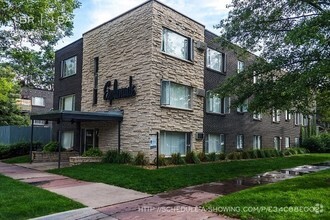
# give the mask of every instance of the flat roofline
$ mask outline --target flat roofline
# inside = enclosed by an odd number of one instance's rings
[[[92,31],[97,29],[102,26],[115,20],[125,15],[130,13],[130,12],[134,11],[139,8],[151,2],[156,2],[161,5],[166,7],[181,15],[198,24],[205,28],[205,25],[201,24],[201,23],[196,21],[191,18],[172,8],[163,3],[156,0],[149,0],[145,2],[123,13],[95,27],[89,30],[82,34],[84,35]]]
[[[55,51],[56,54],[58,52],[76,43],[83,40],[82,36],[81,38],[80,38],[77,40],[73,42],[72,42],[69,44]]]
[[[123,112],[121,111],[96,112],[91,112],[71,111],[50,111],[45,113],[37,114],[32,114],[30,117],[31,120],[42,120],[57,121],[68,122],[85,121],[122,121],[123,119]]]

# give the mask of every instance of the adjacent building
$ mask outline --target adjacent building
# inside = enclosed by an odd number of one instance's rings
[[[305,119],[300,114],[292,115],[287,112],[274,111],[273,115],[252,114],[248,112],[248,100],[239,108],[231,108],[231,97],[219,98],[211,91],[232,74],[236,74],[256,59],[253,54],[244,59],[238,59],[236,52],[220,47],[214,40],[217,36],[206,30],[203,25],[155,0],[151,0],[85,33],[81,39],[57,51],[55,64],[54,109],[64,114],[71,112],[72,119],[63,123],[54,125],[54,138],[58,138],[66,148],[73,148],[81,153],[91,147],[97,147],[104,151],[117,148],[135,153],[142,151],[152,159],[155,155],[156,134],[158,133],[160,153],[168,156],[179,151],[183,156],[187,151],[227,152],[243,149],[274,147],[278,149],[293,146],[299,142],[300,128]],[[98,116],[103,116],[109,113],[109,120],[97,120]],[[114,114],[121,117],[112,118]]]

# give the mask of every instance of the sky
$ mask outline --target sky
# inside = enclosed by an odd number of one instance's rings
[[[81,4],[80,8],[74,11],[75,16],[74,23],[73,36],[64,38],[58,42],[56,49],[59,49],[73,42],[82,37],[82,34],[95,27],[139,5],[147,1],[145,0],[80,0]],[[220,20],[227,17],[228,11],[226,5],[232,0],[157,0],[189,17],[205,25],[206,29],[218,35],[219,31],[220,30],[214,29],[214,25],[218,24]]]

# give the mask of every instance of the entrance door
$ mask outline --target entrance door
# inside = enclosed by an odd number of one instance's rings
[[[82,153],[86,151],[91,148],[97,148],[98,146],[98,129],[82,129],[82,133],[81,131],[82,137]]]

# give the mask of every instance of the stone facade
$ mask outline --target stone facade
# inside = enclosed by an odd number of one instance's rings
[[[203,53],[194,48],[194,62],[189,62],[178,59],[161,52],[162,28],[166,27],[192,39],[204,41],[204,27],[188,18],[155,1],[149,2],[123,15],[84,34],[83,59],[82,97],[81,110],[94,112],[118,109],[124,110],[124,119],[122,123],[121,144],[123,150],[135,152],[143,151],[147,154],[153,154],[155,150],[150,150],[149,143],[151,134],[162,131],[192,132],[192,149],[202,150],[202,141],[195,141],[194,134],[203,130],[203,97],[193,96],[193,107],[191,111],[160,107],[161,80],[165,79],[195,88],[203,89],[203,79],[204,57]],[[136,87],[136,97],[114,100],[111,106],[108,101],[103,101],[103,87],[106,81],[118,79],[119,87],[127,87],[130,76],[133,76],[133,83]],[[117,125],[107,123],[102,125],[95,125],[100,131],[99,136],[99,145],[102,150],[117,148]],[[98,101],[96,105],[92,104],[93,90],[93,77],[94,65],[93,61],[95,57],[99,57]],[[94,125],[84,123],[81,128]]]

